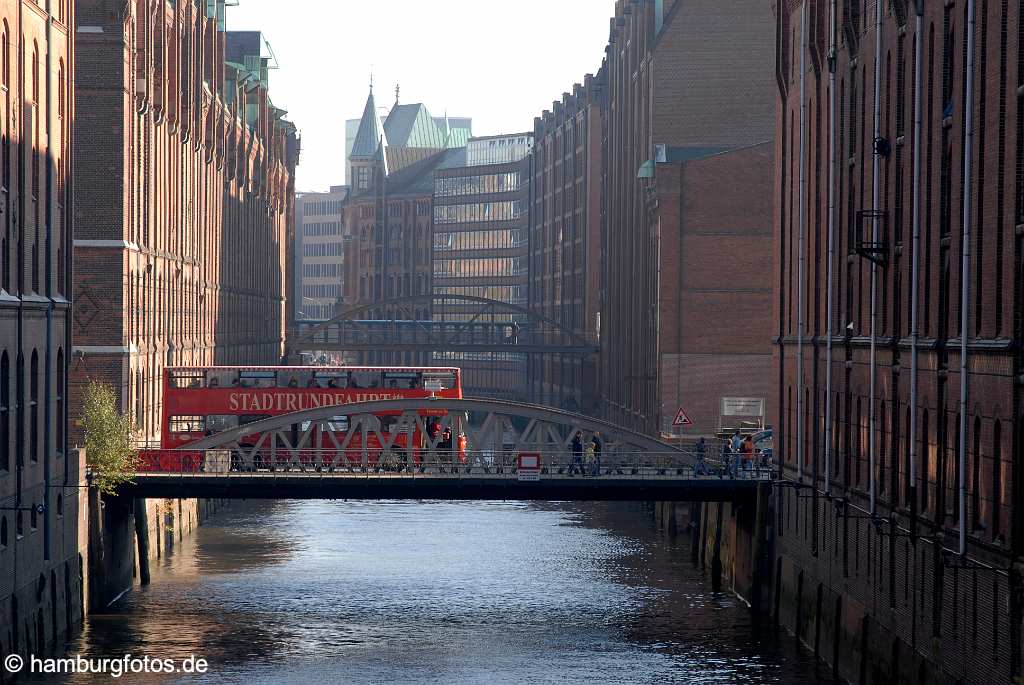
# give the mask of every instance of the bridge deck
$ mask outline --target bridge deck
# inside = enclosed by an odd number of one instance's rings
[[[754,497],[759,482],[766,482],[767,478],[735,478],[712,476],[631,474],[627,473],[592,476],[557,474],[542,474],[535,480],[521,480],[517,474],[446,472],[423,473],[268,471],[264,472],[194,473],[138,473],[123,492],[130,496],[152,498],[316,499],[395,499],[617,501],[667,500],[684,501],[735,501]]]

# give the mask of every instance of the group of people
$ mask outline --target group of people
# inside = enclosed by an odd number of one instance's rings
[[[742,470],[748,471],[753,470],[757,456],[752,437],[751,435],[742,436],[737,429],[728,440],[723,441],[723,460],[734,474]]]
[[[751,435],[742,436],[737,429],[730,437],[723,440],[721,457],[726,470],[730,473],[737,474],[741,471],[750,471],[755,468],[758,455]],[[707,453],[707,443],[704,437],[700,437],[694,448],[696,459],[694,470],[695,475],[710,475],[711,471],[706,461]],[[762,462],[761,466],[768,466]]]
[[[585,441],[581,431],[576,431],[573,437],[571,445],[572,457],[568,473],[571,475],[575,474],[596,476],[600,475],[601,461],[601,443],[598,433],[594,434],[589,441]]]

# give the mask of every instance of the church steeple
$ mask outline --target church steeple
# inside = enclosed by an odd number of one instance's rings
[[[372,81],[369,93],[350,155],[350,162],[359,159],[371,159],[376,155],[378,144],[387,145],[383,126],[380,120],[373,92]]]
[[[371,79],[370,90],[368,96],[349,158],[354,176],[354,191],[358,192],[370,188],[374,169],[380,165],[380,172],[387,175],[387,168],[385,150],[387,146],[387,138],[376,106]]]

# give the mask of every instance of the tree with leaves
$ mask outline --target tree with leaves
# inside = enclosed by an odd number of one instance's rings
[[[130,482],[138,463],[138,452],[135,446],[136,428],[131,414],[123,414],[118,410],[115,392],[111,385],[91,380],[86,389],[83,406],[83,422],[85,434],[86,460],[92,476],[92,483],[104,494],[114,494],[119,485]]]

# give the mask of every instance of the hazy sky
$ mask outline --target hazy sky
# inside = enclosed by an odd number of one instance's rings
[[[402,103],[423,102],[433,115],[472,116],[474,136],[532,130],[533,119],[588,73],[596,73],[602,59],[615,0],[290,0],[239,0],[239,7],[228,7],[227,29],[264,31],[280,66],[270,74],[270,93],[275,105],[286,109],[302,134],[302,154],[297,180],[298,191],[324,190],[344,178],[344,119],[360,117],[364,105],[372,69],[378,106],[391,106],[397,81]]]

